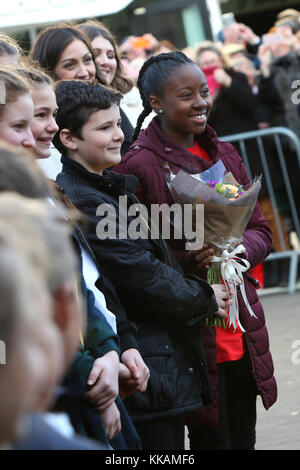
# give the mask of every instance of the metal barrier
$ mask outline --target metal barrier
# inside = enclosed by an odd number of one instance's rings
[[[290,182],[283,146],[280,137],[284,137],[291,147],[295,152],[298,162],[298,167],[294,170],[300,174],[300,141],[296,134],[289,129],[284,127],[273,127],[265,129],[219,137],[223,141],[232,143],[239,142],[240,154],[252,180],[252,176],[245,141],[256,139],[259,155],[261,160],[263,175],[265,179],[268,194],[272,207],[281,248],[280,252],[273,252],[267,257],[265,261],[270,261],[283,258],[290,258],[289,269],[288,287],[263,288],[260,293],[264,294],[280,292],[294,293],[300,286],[297,282],[298,261],[300,256],[300,224],[292,188]],[[278,160],[280,164],[281,173],[288,201],[294,232],[294,237],[299,245],[290,250],[286,245],[280,219],[280,215],[272,182],[263,138],[267,136],[273,137]]]

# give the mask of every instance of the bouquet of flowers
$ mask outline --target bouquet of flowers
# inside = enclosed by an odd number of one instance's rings
[[[181,170],[175,176],[169,169],[168,176],[165,167],[165,173],[168,185],[174,200],[182,205],[187,204],[193,204],[193,214],[198,204],[204,204],[204,218],[201,222],[204,226],[204,241],[215,249],[216,253],[207,274],[207,279],[210,284],[224,283],[227,288],[231,288],[234,294],[233,301],[228,314],[228,326],[240,327],[243,332],[244,330],[239,320],[239,311],[237,293],[237,286],[239,286],[243,298],[251,316],[255,316],[247,299],[244,287],[243,273],[250,268],[249,261],[237,255],[243,254],[246,250],[242,243],[244,231],[253,212],[261,186],[261,178],[256,178],[250,188],[246,189],[239,185],[230,172],[227,172],[221,160],[205,171],[196,175],[187,174]],[[203,227],[197,226],[194,230],[201,230]],[[193,223],[197,218],[193,217]],[[214,325],[218,325],[215,320]]]

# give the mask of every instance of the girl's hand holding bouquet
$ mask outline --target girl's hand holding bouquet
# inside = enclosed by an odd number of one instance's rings
[[[203,278],[206,279],[208,270],[211,262],[215,253],[214,248],[205,243],[201,249],[197,250],[189,250],[185,258],[186,266],[188,266],[189,270]]]

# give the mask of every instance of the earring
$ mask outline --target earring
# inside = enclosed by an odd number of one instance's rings
[[[161,109],[157,112],[160,114],[162,114],[164,112],[163,109]]]

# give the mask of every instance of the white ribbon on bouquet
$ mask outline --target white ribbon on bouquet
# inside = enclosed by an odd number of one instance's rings
[[[220,256],[213,256],[211,262],[220,262],[221,264],[220,269],[222,278],[227,288],[231,288],[233,291],[233,302],[229,310],[229,328],[232,324],[236,330],[238,325],[243,333],[245,331],[239,320],[239,309],[237,293],[237,286],[240,286],[241,295],[250,314],[250,316],[257,318],[250,305],[246,295],[243,276],[243,272],[246,272],[250,267],[250,263],[245,259],[236,256],[246,251],[246,248],[241,244],[231,252],[224,250]]]

